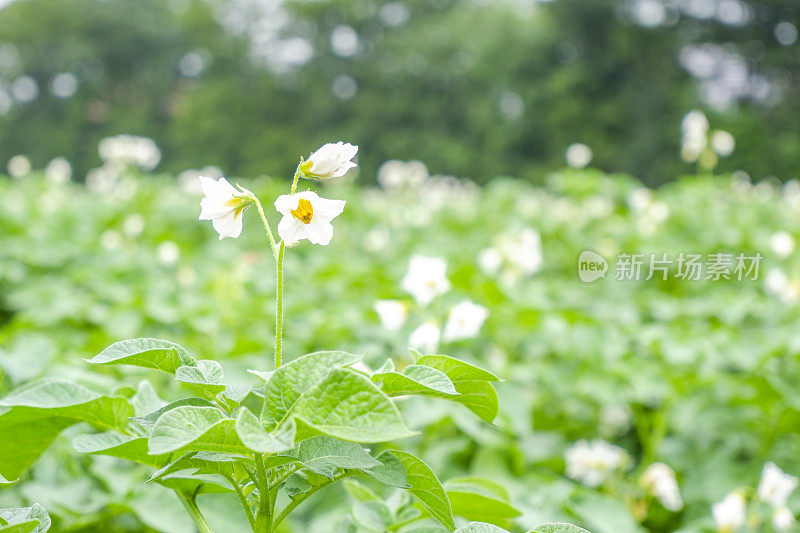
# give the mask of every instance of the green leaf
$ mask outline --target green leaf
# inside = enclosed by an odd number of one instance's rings
[[[405,425],[397,408],[388,397],[381,391],[365,375],[343,368],[338,368],[329,372],[324,379],[304,392],[298,399],[290,413],[321,433],[337,438],[358,442],[380,442],[407,437],[414,434]]]
[[[418,358],[416,364],[434,368],[444,373],[455,383],[463,381],[500,381],[499,377],[488,371],[459,359],[444,355],[425,355]]]
[[[392,522],[392,515],[391,511],[386,504],[381,501],[367,501],[369,502],[355,501],[351,507],[350,514],[351,518],[356,525],[360,527],[363,532],[385,533]]]
[[[158,418],[150,433],[148,444],[150,453],[156,455],[174,452],[201,451],[210,451],[226,453],[245,454],[249,453],[248,449],[239,438],[235,429],[235,420],[228,418],[218,409],[213,407],[191,406],[180,406],[166,412]]]
[[[348,494],[357,500],[362,502],[371,501],[380,501],[381,499],[376,493],[364,485],[352,479],[345,479],[341,482]]]
[[[233,488],[229,481],[217,475],[191,474],[179,472],[166,475],[154,481],[168,488],[187,494],[218,493],[232,492]]]
[[[239,464],[237,461],[244,461],[252,463],[252,458],[242,456],[211,452],[190,452],[179,457],[151,475],[147,482],[155,481],[168,475],[184,470],[193,470],[195,474],[206,474],[213,473],[222,475],[226,477],[233,476]]]
[[[547,523],[536,527],[529,533],[590,533],[589,531],[574,525],[567,523]]]
[[[453,513],[471,520],[486,522],[509,528],[511,519],[520,515],[519,511],[510,504],[508,493],[501,485],[485,479],[470,477],[465,477],[450,480],[444,484],[452,506]]]
[[[192,397],[190,398],[184,398],[168,404],[146,415],[142,416],[132,417],[131,421],[139,425],[145,432],[148,435],[159,418],[165,413],[173,409],[183,406],[193,406],[214,407],[213,403],[206,399],[200,398]]]
[[[153,412],[165,406],[166,402],[159,397],[156,391],[150,382],[146,380],[142,380],[139,384],[136,392],[130,400],[132,406],[134,411],[134,416],[141,417]]]
[[[325,436],[316,436],[303,441],[294,448],[283,455],[295,458],[302,463],[304,467],[313,472],[331,479],[335,476],[338,470],[353,469],[368,469],[381,466],[381,463],[370,455],[359,445],[351,442],[347,442]]]
[[[125,398],[114,398],[102,395],[76,384],[51,380],[31,382],[15,390],[0,401],[0,449],[3,455],[0,464],[0,475],[7,479],[17,479],[50,444],[62,430],[79,422],[86,422],[100,429],[123,430],[133,410]]]
[[[380,464],[371,468],[365,469],[360,469],[361,472],[384,484],[395,487],[402,488],[411,488],[407,481],[405,469],[399,459],[393,455],[390,451],[385,451],[375,458]]]
[[[411,454],[396,450],[390,451],[402,464],[405,470],[407,480],[410,486],[408,490],[434,518],[450,531],[455,529],[454,519],[447,493],[435,474],[423,461]]]
[[[454,385],[459,395],[448,399],[462,404],[486,422],[491,423],[496,418],[498,410],[498,400],[496,392],[490,382],[499,380],[499,378],[490,372],[455,358],[443,355],[427,355],[418,357],[417,364],[433,368],[447,375]]]
[[[0,529],[4,533],[20,533],[24,532],[35,533],[44,533],[50,528],[51,520],[47,511],[44,507],[35,502],[31,507],[19,508],[12,508],[0,509],[0,518],[4,524]]]
[[[458,394],[453,383],[445,373],[433,368],[414,364],[406,367],[402,373],[395,372],[377,373],[373,374],[371,378],[373,382],[379,383],[383,391],[390,396],[408,395],[412,394],[425,395],[436,397],[456,396]]]
[[[267,427],[274,425],[285,418],[303,393],[324,379],[332,369],[351,365],[361,360],[361,356],[337,351],[324,351],[304,355],[280,367],[271,374],[265,384],[265,400],[261,415],[261,422]]]
[[[508,533],[507,530],[501,528],[491,524],[480,522],[474,521],[476,522],[471,522],[467,525],[461,528],[457,529],[455,533]]]
[[[160,467],[168,459],[168,455],[149,455],[148,450],[148,439],[144,437],[136,437],[113,432],[78,435],[72,441],[73,448],[78,452],[116,457],[151,466]]]
[[[219,362],[212,360],[199,360],[190,366],[181,366],[175,372],[175,378],[177,381],[193,385],[204,392],[209,394],[213,397],[226,389],[226,385],[223,382],[224,376],[222,367]]]
[[[6,478],[1,475],[0,476],[0,486],[5,485],[11,485],[19,481],[19,479],[11,480],[6,479]]]
[[[167,341],[149,338],[138,338],[114,343],[97,355],[90,359],[85,360],[90,363],[101,365],[129,365],[160,370],[173,374],[180,366],[190,366],[194,364],[194,360],[185,349],[177,344]]]
[[[267,432],[261,425],[257,417],[244,406],[238,411],[235,426],[235,430],[243,444],[248,448],[256,452],[273,454],[288,450],[294,447],[294,440],[296,428],[293,419],[271,432]]]

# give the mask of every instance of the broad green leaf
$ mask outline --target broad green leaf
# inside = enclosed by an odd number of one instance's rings
[[[396,450],[390,451],[402,464],[405,470],[408,483],[412,488],[407,489],[434,518],[450,531],[455,530],[454,519],[447,493],[435,474],[423,461],[411,454]]]
[[[467,525],[461,528],[457,529],[455,533],[508,533],[507,530],[501,528],[491,524],[480,522],[474,521],[476,522],[471,522]]]
[[[226,386],[223,382],[224,376],[222,367],[219,362],[212,360],[199,360],[190,366],[181,366],[175,372],[175,379],[180,382],[186,383],[192,385],[213,396],[225,390]]]
[[[214,407],[213,403],[206,399],[193,397],[191,398],[184,398],[168,404],[154,411],[143,416],[132,417],[131,421],[139,425],[145,432],[148,435],[159,418],[165,413],[173,409],[183,406],[191,406]]]
[[[249,395],[252,389],[249,385],[227,385],[223,393],[223,395],[228,402],[236,405],[237,406]]]
[[[361,445],[324,436],[317,436],[304,440],[293,449],[283,454],[294,458],[301,462],[304,467],[319,475],[332,479],[338,470],[355,469],[367,469],[381,466],[380,462],[367,453]]]
[[[382,499],[370,489],[364,485],[352,479],[344,479],[342,483],[346,491],[354,498],[359,501],[365,502],[368,501],[379,501]]]
[[[453,513],[471,520],[491,523],[499,526],[508,527],[511,519],[522,514],[510,504],[508,494],[504,487],[491,481],[473,477],[465,477],[450,480],[444,485],[452,506]]]
[[[131,397],[130,402],[134,411],[134,416],[141,417],[153,412],[165,406],[166,402],[160,398],[151,383],[146,380],[142,380],[138,385],[136,393]]]
[[[168,455],[149,455],[148,450],[148,439],[140,436],[136,437],[113,432],[78,435],[72,441],[73,448],[78,452],[83,453],[112,456],[155,467],[160,467],[168,459]]]
[[[325,351],[304,355],[282,366],[273,372],[265,384],[265,399],[261,417],[262,423],[267,427],[274,425],[285,418],[303,393],[323,380],[332,369],[352,365],[360,360],[362,356],[336,351]]]
[[[383,391],[390,396],[394,396],[415,394],[439,397],[455,396],[458,394],[454,385],[447,375],[436,369],[420,365],[409,365],[400,373],[396,372],[376,373],[371,376],[372,381],[378,383]]]
[[[338,368],[329,372],[323,380],[303,393],[298,399],[290,413],[320,432],[333,437],[358,442],[382,442],[407,437],[414,434],[405,425],[397,408],[387,396],[381,391],[365,375],[343,368]]]
[[[248,448],[256,452],[273,454],[288,450],[294,447],[294,440],[296,428],[293,419],[271,432],[267,432],[261,425],[257,417],[247,408],[243,407],[238,411],[235,426],[235,430],[243,444]]]
[[[484,381],[461,381],[455,383],[456,389],[460,394],[451,400],[462,404],[467,408],[488,423],[492,423],[497,416],[499,405],[497,394],[491,383]]]
[[[574,525],[567,523],[547,523],[536,527],[529,533],[590,533],[589,531]]]
[[[459,359],[444,355],[424,355],[417,359],[416,364],[434,368],[446,374],[453,383],[464,381],[499,381],[499,377],[488,371]]]
[[[3,455],[0,465],[0,475],[7,479],[17,479],[50,444],[62,430],[79,422],[87,422],[97,428],[123,430],[133,410],[125,398],[114,398],[102,395],[76,384],[50,380],[32,382],[16,389],[0,401],[0,449]]]
[[[44,507],[35,502],[31,507],[19,508],[12,508],[0,509],[0,518],[5,523],[0,529],[4,533],[20,533],[24,532],[35,533],[44,533],[50,528],[51,522],[48,512]]]
[[[5,485],[11,485],[19,481],[19,479],[9,480],[4,477],[0,474],[0,486]]]
[[[390,451],[385,451],[375,458],[380,464],[371,468],[365,469],[360,469],[360,471],[380,482],[390,486],[401,488],[409,488],[410,486],[407,481],[405,469],[399,459],[393,455]]]
[[[173,374],[180,366],[191,366],[195,361],[185,349],[177,344],[167,341],[149,338],[138,338],[114,343],[97,355],[90,359],[85,360],[90,363],[101,365],[129,365],[160,370]]]
[[[203,451],[242,454],[250,453],[248,449],[239,438],[235,429],[235,420],[228,418],[218,409],[213,407],[191,406],[180,406],[166,412],[159,417],[152,429],[148,440],[149,452],[156,455],[174,452]]]

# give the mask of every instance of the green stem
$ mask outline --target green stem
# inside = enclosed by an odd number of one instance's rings
[[[252,198],[254,201],[258,212],[266,231],[269,241],[270,247],[273,253],[273,257],[277,257],[277,243],[274,237],[272,232],[268,221],[266,217],[262,206],[259,200],[253,196]]]
[[[197,506],[194,495],[190,496],[176,489],[175,491],[185,508],[189,514],[199,533],[213,533],[212,529]]]
[[[256,529],[255,519],[245,496],[242,491],[240,486],[234,476],[225,476],[228,480],[233,486],[241,505],[243,508],[252,530]]]
[[[300,165],[299,163],[294,174],[293,180],[290,192],[291,194],[295,194],[296,192],[299,178],[302,177],[303,174],[300,168],[302,164],[302,159]]]
[[[278,249],[276,261],[276,274],[277,278],[276,299],[275,351],[274,364],[276,370],[282,365],[282,347],[283,325],[283,307],[284,285],[284,273],[283,269],[285,252],[285,244],[282,240]]]
[[[257,475],[259,482],[259,505],[255,521],[256,522],[255,529],[255,533],[270,533],[273,531],[272,524],[270,491],[262,454],[256,452],[255,458],[257,469]]]

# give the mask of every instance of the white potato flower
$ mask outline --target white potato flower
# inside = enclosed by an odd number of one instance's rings
[[[236,238],[240,236],[242,229],[242,212],[253,202],[246,198],[224,178],[217,180],[203,176],[199,177],[202,190],[205,196],[201,201],[201,208],[200,220],[211,220],[214,228],[219,234],[219,240],[228,237]]]
[[[567,465],[566,473],[568,477],[579,481],[589,487],[596,487],[602,485],[610,477],[613,472],[624,464],[627,456],[624,450],[601,439],[595,439],[591,443],[585,440],[579,440],[565,452],[565,458]]]
[[[466,300],[454,306],[449,315],[445,325],[443,337],[445,342],[449,342],[476,337],[488,315],[488,311],[485,307]]]
[[[666,509],[676,512],[683,508],[683,501],[679,489],[674,471],[667,465],[663,463],[652,463],[644,472],[641,478],[642,485],[656,497]]]
[[[300,167],[302,172],[308,177],[319,179],[326,179],[335,178],[343,176],[352,168],[358,165],[351,160],[356,156],[359,147],[346,143],[340,142],[334,144],[330,143],[326,144],[310,155],[309,159],[303,162]]]
[[[743,525],[745,518],[745,501],[743,496],[739,492],[734,492],[729,494],[722,500],[712,505],[712,514],[718,529],[722,533],[729,533]]]
[[[378,315],[384,328],[390,331],[395,331],[401,328],[405,321],[407,313],[406,305],[402,302],[395,300],[378,300],[374,303],[373,308]]]
[[[413,296],[419,305],[426,306],[436,297],[448,291],[450,287],[450,283],[446,276],[446,261],[442,258],[416,255],[411,258],[408,270],[401,283],[402,288]]]
[[[784,506],[776,508],[773,514],[772,521],[773,528],[777,531],[786,531],[792,528],[796,521],[794,516],[790,510]]]
[[[780,507],[785,505],[789,497],[800,481],[797,477],[786,474],[777,466],[771,462],[767,462],[763,468],[757,491],[759,498],[764,501],[775,507]]]
[[[298,193],[279,196],[274,203],[276,210],[284,216],[278,226],[278,232],[282,240],[289,246],[296,245],[301,239],[306,239],[315,244],[328,245],[333,235],[333,228],[331,221],[337,216],[342,213],[346,203],[344,200],[333,200],[320,197],[313,191],[305,191]]]
[[[437,352],[441,334],[438,325],[428,322],[419,326],[410,334],[409,341],[409,346],[414,349],[419,351],[424,354],[429,354]]]

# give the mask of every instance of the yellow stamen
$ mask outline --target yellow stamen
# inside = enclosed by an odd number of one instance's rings
[[[291,211],[292,215],[299,220],[305,224],[309,224],[311,222],[313,215],[313,208],[311,203],[309,200],[300,198],[299,200],[297,209]]]

